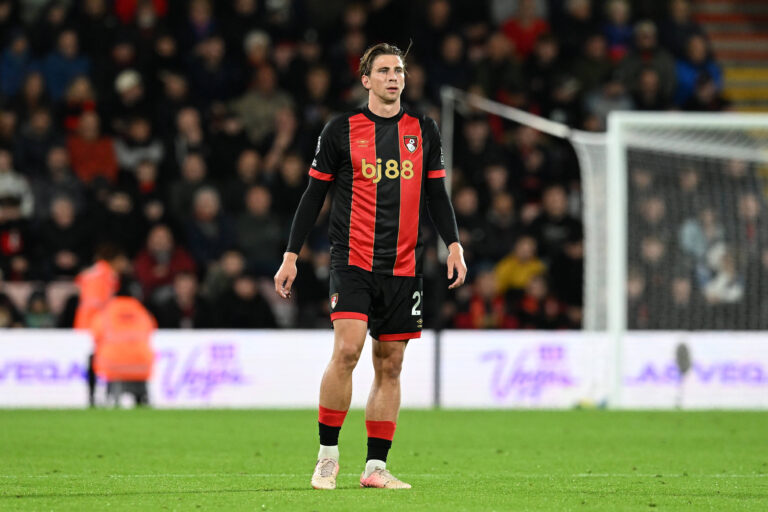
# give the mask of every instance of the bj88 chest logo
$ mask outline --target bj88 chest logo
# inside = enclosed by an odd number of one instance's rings
[[[365,158],[361,160],[361,171],[364,178],[371,179],[373,183],[378,183],[384,177],[391,179],[397,179],[401,177],[406,180],[414,178],[413,162],[407,159],[402,161],[402,169],[400,166],[400,162],[394,159],[390,159],[383,163],[381,158],[377,158],[375,163],[368,163]]]

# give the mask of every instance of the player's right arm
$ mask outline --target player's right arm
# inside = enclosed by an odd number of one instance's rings
[[[303,195],[295,214],[291,228],[287,250],[283,256],[283,261],[275,277],[275,289],[282,298],[289,298],[292,284],[296,277],[297,273],[296,261],[299,253],[308,235],[316,221],[331,183],[332,182],[310,177],[309,184]]]
[[[310,176],[308,185],[302,197],[294,217],[290,232],[288,246],[283,256],[283,261],[274,278],[276,292],[283,298],[289,298],[292,284],[297,274],[296,262],[299,252],[316,221],[328,191],[335,176],[334,171],[337,167],[336,157],[338,153],[333,130],[334,122],[330,121],[325,127],[319,138],[315,156],[309,171]]]

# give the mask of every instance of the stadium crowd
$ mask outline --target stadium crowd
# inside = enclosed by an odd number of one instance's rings
[[[47,303],[46,285],[69,280],[93,262],[95,248],[106,241],[117,245],[131,258],[136,290],[164,327],[328,327],[327,283],[328,275],[327,204],[301,255],[293,302],[279,304],[269,281],[280,263],[293,213],[306,186],[307,172],[321,128],[336,113],[362,103],[366,97],[357,77],[358,60],[367,45],[384,40],[410,48],[404,104],[439,120],[440,89],[444,84],[462,88],[579,128],[601,131],[611,110],[719,110],[727,106],[720,93],[722,78],[701,28],[691,19],[687,0],[666,2],[565,0],[373,0],[366,2],[311,0],[187,0],[0,0],[0,281],[34,283],[28,301],[20,307],[0,292],[0,326],[71,326],[73,297],[60,312]],[[578,165],[571,148],[536,131],[478,112],[466,112],[458,121],[452,173],[453,201],[470,271],[469,285],[448,294],[433,229],[426,221],[425,320],[426,327],[562,329],[581,326],[583,252]]]

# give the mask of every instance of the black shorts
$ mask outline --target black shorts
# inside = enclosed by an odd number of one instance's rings
[[[366,271],[353,266],[330,271],[330,300],[331,320],[344,319],[359,319],[368,322],[371,336],[380,341],[403,341],[420,337],[422,328],[422,311],[423,286],[421,277],[412,277],[392,276]]]

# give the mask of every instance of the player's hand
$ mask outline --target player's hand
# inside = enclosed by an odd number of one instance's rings
[[[449,289],[453,289],[462,285],[466,279],[467,269],[463,254],[463,249],[458,242],[454,242],[449,247],[449,254],[446,261],[447,267],[447,276],[449,281],[454,279],[454,274],[456,275],[455,280],[449,285]]]
[[[286,299],[290,298],[292,285],[297,275],[297,269],[296,264],[297,254],[289,252],[285,252],[283,261],[274,278],[276,291],[282,298]]]

